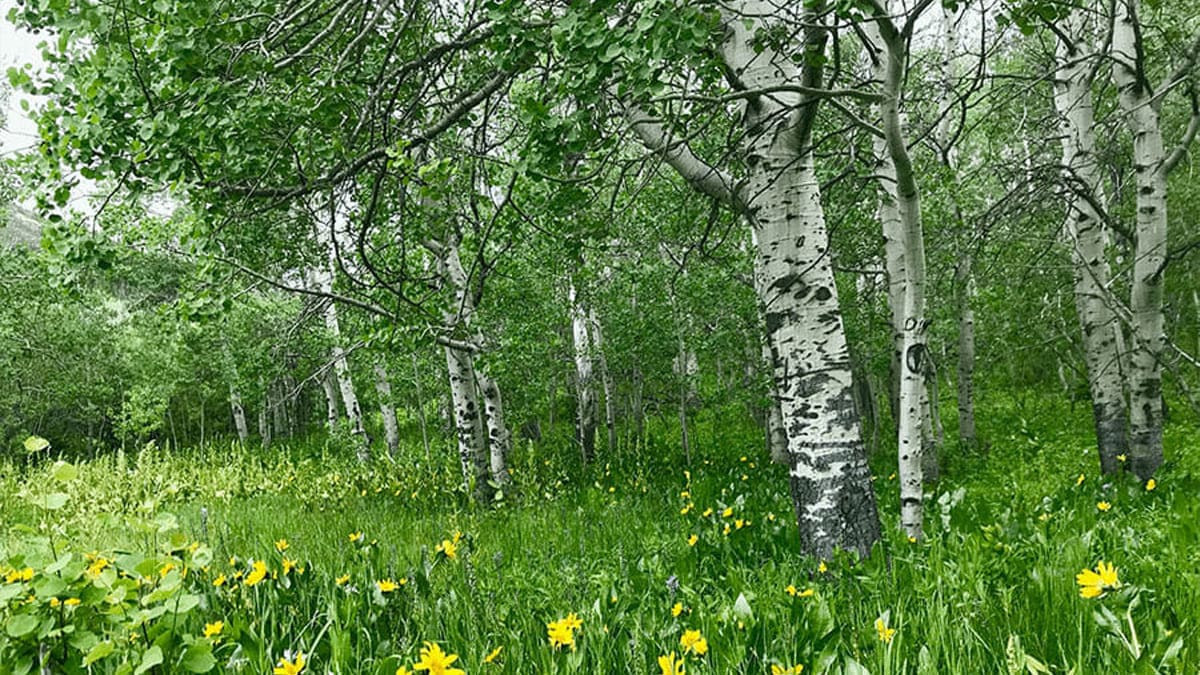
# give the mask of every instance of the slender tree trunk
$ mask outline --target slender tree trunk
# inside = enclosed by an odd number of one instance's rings
[[[572,280],[568,292],[571,311],[575,372],[576,398],[576,429],[577,439],[580,445],[583,463],[586,464],[594,458],[597,414],[593,376],[592,343],[588,324],[587,312]]]
[[[240,394],[235,385],[231,382],[229,399],[233,418],[240,443],[244,444],[248,441],[249,433],[245,412]]]
[[[280,380],[274,380],[269,390],[270,394],[270,406],[272,413],[275,432],[274,436],[282,438],[288,436],[288,426],[286,404],[286,398],[282,389],[282,385]]]
[[[431,460],[431,452],[426,420],[425,405],[421,384],[421,373],[417,356],[414,352],[411,357],[413,367],[414,381],[414,388],[416,399],[416,405],[421,432],[426,461]]]
[[[511,434],[504,421],[504,410],[500,390],[495,381],[477,367],[476,372],[480,393],[483,399],[485,408],[485,416],[488,438],[490,475],[493,482],[501,488],[508,488],[512,482],[507,466],[507,458],[511,448]]]
[[[901,523],[908,537],[919,539],[923,536],[923,463],[926,409],[925,362],[927,357],[925,307],[925,261],[919,191],[903,131],[899,107],[901,90],[907,58],[905,39],[887,19],[865,24],[865,31],[874,45],[875,77],[881,82],[883,91],[879,109],[893,176],[880,172],[885,194],[893,190],[903,234],[905,275],[903,325],[903,346],[901,358],[900,414],[898,435]]]
[[[381,360],[376,360],[373,366],[376,382],[376,390],[379,397],[379,405],[385,432],[385,438],[389,453],[392,457],[396,457],[399,447],[399,431],[395,408],[392,398],[391,387],[386,368]]]
[[[489,475],[489,458],[480,406],[478,402],[473,354],[467,350],[446,346],[446,351],[455,426],[465,483],[469,485],[473,482],[475,498],[481,503],[489,503],[493,495]],[[448,327],[455,328],[462,334],[471,335],[470,324],[474,309],[474,300],[460,256],[458,235],[450,234],[443,243],[426,242],[426,246],[439,257],[439,272],[452,291],[453,304],[445,310],[445,320]]]
[[[615,456],[617,442],[616,429],[616,399],[614,382],[608,364],[603,345],[603,331],[597,314],[593,306],[589,313],[597,366],[598,366],[604,395],[604,405],[608,452],[610,457]]]
[[[339,411],[337,387],[332,370],[327,368],[320,378],[320,381],[327,405],[327,428],[331,433],[336,431],[337,424],[339,419]]]
[[[968,450],[975,450],[978,446],[974,407],[974,380],[975,344],[974,314],[971,301],[974,291],[974,278],[971,270],[972,260],[968,252],[960,262],[956,274],[956,285],[959,296],[959,320],[957,380],[958,435],[961,446]]]
[[[1106,253],[1106,235],[1101,216],[1093,204],[1100,194],[1100,177],[1095,154],[1095,135],[1091,80],[1092,64],[1084,57],[1090,36],[1084,10],[1075,10],[1064,25],[1064,30],[1073,42],[1069,44],[1060,41],[1057,52],[1059,72],[1056,81],[1055,104],[1063,125],[1062,153],[1068,205],[1065,229],[1073,260],[1075,305],[1081,329],[1101,469],[1104,474],[1120,470],[1118,456],[1128,454],[1126,406],[1123,393],[1118,342],[1121,328],[1110,305],[1108,286],[1111,274]]]
[[[1163,419],[1161,369],[1160,361],[1164,344],[1163,283],[1167,234],[1167,188],[1164,147],[1157,104],[1145,76],[1144,51],[1137,14],[1138,0],[1118,0],[1112,36],[1113,76],[1119,90],[1119,101],[1133,138],[1133,160],[1137,185],[1136,243],[1130,303],[1132,318],[1134,349],[1131,360],[1130,407],[1130,469],[1143,480],[1149,480],[1163,461],[1162,431]]]
[[[472,356],[468,351],[445,347],[453,404],[454,420],[464,484],[464,488],[469,490],[473,484],[476,499],[483,503],[490,501],[492,496],[489,484],[489,470],[486,452],[483,422],[476,394],[476,377]]]

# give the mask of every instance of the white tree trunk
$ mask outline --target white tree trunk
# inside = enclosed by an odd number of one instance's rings
[[[617,442],[616,431],[616,395],[614,382],[608,364],[603,345],[603,330],[598,316],[593,306],[589,313],[594,348],[596,355],[596,362],[599,369],[604,396],[605,423],[609,456],[614,456]]]
[[[511,448],[511,433],[505,424],[503,403],[500,390],[495,381],[480,369],[475,369],[480,393],[484,401],[485,419],[487,429],[489,453],[489,465],[491,480],[498,486],[505,488],[511,485],[512,481],[507,468],[507,458]]]
[[[1166,257],[1167,221],[1165,154],[1157,104],[1150,86],[1144,79],[1145,67],[1137,15],[1138,0],[1118,0],[1112,35],[1113,77],[1119,89],[1119,101],[1133,138],[1133,161],[1136,177],[1136,243],[1130,303],[1134,342],[1130,378],[1130,469],[1143,480],[1149,479],[1163,462],[1162,432],[1163,419],[1160,357],[1164,346],[1163,281],[1162,273]]]
[[[958,434],[961,445],[968,449],[975,449],[978,445],[974,408],[975,319],[971,301],[974,293],[974,278],[972,270],[972,256],[968,251],[959,262],[959,266],[956,272],[956,285],[958,293],[959,317],[957,386]]]
[[[788,435],[789,472],[802,552],[826,559],[839,547],[867,556],[880,535],[877,509],[854,399],[850,361],[837,295],[824,216],[810,142],[817,101],[792,91],[753,96],[746,106],[744,152],[747,180],[741,185],[729,174],[706,164],[667,131],[636,109],[629,108],[635,132],[698,191],[724,201],[746,218],[754,231],[757,244],[755,270],[775,379]],[[755,35],[791,30],[777,21],[784,10],[768,0],[743,0],[721,7],[727,36],[721,48],[731,77],[751,91],[786,85],[821,86],[826,37],[814,10],[805,7],[803,70],[790,57],[763,47]]]
[[[454,421],[465,485],[469,489],[472,484],[475,497],[482,504],[492,500],[492,487],[489,478],[489,459],[481,408],[478,399],[473,354],[465,349],[445,346],[447,361]],[[460,334],[470,335],[470,323],[474,308],[474,301],[460,256],[458,235],[451,234],[442,242],[425,244],[439,257],[439,273],[452,292],[452,304],[445,309],[444,318],[448,328],[459,329]]]
[[[331,369],[327,369],[320,377],[320,381],[326,402],[327,416],[326,426],[330,432],[335,431],[339,418],[339,406],[338,401],[337,386]]]
[[[576,431],[581,450],[582,459],[585,464],[594,459],[597,416],[597,406],[594,386],[592,345],[588,322],[588,315],[572,279],[568,292],[572,323],[572,334],[575,369],[576,401]]]
[[[332,342],[331,359],[343,407],[353,433],[357,439],[356,455],[360,461],[367,461],[370,457],[369,442],[366,433],[362,415],[346,352],[343,346],[337,307],[333,300],[327,300],[323,313],[324,322]],[[317,241],[321,246],[326,257],[324,265],[319,265],[311,271],[311,276],[318,291],[329,295],[333,291],[334,273],[338,265],[338,258],[334,243],[336,232],[343,229],[346,216],[346,207],[338,195],[333,195],[327,207],[331,218],[328,223],[315,223]]]
[[[1128,452],[1126,407],[1122,387],[1118,341],[1121,328],[1111,307],[1108,286],[1111,275],[1106,252],[1106,234],[1102,219],[1093,202],[1099,202],[1101,180],[1095,154],[1095,136],[1091,74],[1093,65],[1084,56],[1091,37],[1084,12],[1076,9],[1062,28],[1073,43],[1060,42],[1057,49],[1058,71],[1055,92],[1055,104],[1062,123],[1062,160],[1068,192],[1068,205],[1065,231],[1072,252],[1075,303],[1081,329],[1101,470],[1110,474],[1120,468],[1118,457]]]
[[[875,77],[883,84],[879,113],[895,180],[889,187],[887,175],[883,177],[883,193],[893,189],[902,228],[906,274],[904,287],[903,340],[899,405],[898,439],[901,523],[908,537],[919,539],[923,536],[923,474],[924,434],[927,405],[925,387],[926,351],[925,288],[925,259],[919,193],[903,130],[899,106],[907,54],[906,41],[888,21],[866,23],[865,31],[877,51],[872,56],[875,63]]]
[[[231,382],[230,387],[230,400],[231,410],[239,440],[243,445],[248,442],[249,436],[249,429],[247,423],[245,412],[242,402],[241,396],[237,389],[235,384]]]
[[[373,366],[375,377],[376,392],[379,398],[379,405],[389,454],[393,457],[397,455],[399,448],[399,431],[395,408],[392,398],[391,387],[386,368],[382,360],[376,360]]]

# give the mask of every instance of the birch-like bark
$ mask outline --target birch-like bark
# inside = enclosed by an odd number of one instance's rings
[[[337,387],[332,371],[329,368],[320,376],[320,382],[325,396],[327,415],[326,426],[331,433],[336,429],[339,417],[339,409]]]
[[[857,414],[854,407],[851,367],[828,247],[828,238],[810,141],[812,115],[817,103],[790,92],[752,100],[747,113],[745,209],[757,242],[755,270],[771,353],[773,371],[787,428],[791,486],[803,552],[826,558],[839,546],[866,556],[879,536],[879,522]],[[726,16],[725,60],[735,76],[749,88],[801,83],[819,85],[819,73],[811,62],[825,51],[825,34],[817,27],[819,6],[806,11],[806,71],[798,72],[791,59],[759,44],[756,33],[773,30],[780,8],[766,0],[742,0]]]
[[[588,324],[588,315],[578,294],[574,279],[569,284],[568,295],[572,324],[572,335],[575,370],[576,402],[576,430],[577,440],[580,445],[583,464],[589,463],[595,456],[595,443],[597,419],[597,407],[595,396],[591,337]]]
[[[764,46],[755,35],[792,32],[780,19],[791,7],[765,0],[739,0],[721,8],[726,33],[721,51],[731,80],[750,91],[777,88],[771,95],[753,95],[747,100],[743,157],[747,175],[744,184],[733,180],[729,174],[703,162],[663,126],[632,105],[626,108],[632,127],[644,144],[671,165],[696,190],[724,202],[745,218],[755,233],[757,245],[755,266],[772,366],[788,435],[789,472],[802,552],[826,559],[839,547],[867,556],[880,535],[878,514],[853,394],[851,367],[828,247],[828,237],[810,142],[818,99],[780,88],[799,84],[809,90],[821,87],[827,38],[823,25],[825,2],[805,4],[802,69],[788,56]]]
[[[274,428],[275,432],[273,436],[281,438],[290,436],[290,431],[288,423],[287,406],[286,398],[284,388],[279,380],[274,380],[269,391],[269,406],[272,412]]]
[[[423,447],[427,462],[431,457],[431,451],[427,427],[427,422],[425,408],[425,402],[422,390],[421,381],[421,373],[418,359],[416,353],[412,353],[411,358],[413,367],[414,383],[414,389],[416,400],[416,407],[418,415],[418,419],[422,435]]]
[[[477,394],[477,375],[475,371],[473,354],[466,350],[446,345],[445,350],[450,386],[454,422],[465,487],[473,486],[474,495],[480,503],[489,503],[493,497],[489,478],[489,459],[481,410]],[[450,234],[443,242],[426,244],[439,258],[439,273],[452,292],[452,304],[443,312],[447,327],[459,328],[461,333],[470,334],[469,326],[474,307],[466,273],[461,263],[458,235]]]
[[[1111,274],[1106,252],[1106,235],[1102,218],[1094,206],[1099,200],[1101,180],[1095,150],[1096,143],[1092,93],[1092,63],[1084,57],[1091,37],[1084,10],[1075,10],[1061,28],[1071,42],[1060,40],[1057,50],[1058,72],[1055,82],[1055,103],[1062,125],[1062,160],[1068,192],[1066,232],[1073,260],[1075,306],[1080,324],[1101,469],[1104,474],[1118,471],[1121,465],[1117,457],[1128,453],[1127,420],[1122,384],[1118,340],[1121,329],[1107,297]]]
[[[235,384],[231,382],[229,399],[233,418],[240,443],[244,444],[248,442],[249,436],[249,430],[243,405],[241,396]]]
[[[271,443],[271,428],[269,411],[271,398],[269,390],[265,383],[264,378],[260,376],[258,380],[258,389],[261,394],[261,402],[259,406],[258,419],[258,427],[261,446],[265,449],[269,447]]]
[[[505,424],[503,403],[499,387],[493,379],[477,367],[476,373],[480,394],[483,398],[489,450],[489,466],[491,478],[498,487],[505,488],[511,486],[512,482],[507,466],[507,458],[511,448],[511,433]]]
[[[397,455],[399,448],[399,430],[395,407],[393,402],[390,382],[385,365],[380,360],[376,360],[373,366],[376,390],[378,396],[381,415],[385,433],[385,438],[389,453],[393,458]]]
[[[1143,480],[1149,479],[1163,462],[1162,432],[1163,419],[1161,369],[1160,360],[1164,344],[1163,271],[1166,256],[1167,220],[1165,153],[1159,117],[1158,102],[1145,76],[1137,0],[1118,0],[1112,30],[1113,77],[1119,91],[1119,102],[1133,138],[1133,159],[1137,188],[1136,240],[1130,306],[1134,342],[1130,378],[1130,469]]]
[[[765,414],[765,423],[768,450],[772,463],[789,464],[788,437],[781,405],[779,391],[773,374],[768,383],[768,403]],[[766,337],[766,323],[764,306],[759,302],[757,314],[760,326],[758,342],[759,343],[761,363],[772,369],[773,362],[771,349]],[[763,275],[755,274],[754,279],[756,296],[761,299],[765,296],[765,291],[756,285],[763,280]],[[756,233],[751,231],[751,243],[757,251],[758,244]]]
[[[941,16],[942,37],[941,84],[939,107],[940,119],[936,134],[942,162],[952,179],[951,194],[952,215],[956,225],[967,239],[959,254],[959,260],[955,270],[955,285],[958,315],[957,379],[956,389],[959,444],[965,449],[974,450],[978,445],[974,401],[974,370],[976,357],[974,315],[972,303],[974,295],[974,233],[967,228],[959,200],[961,185],[958,168],[957,149],[951,136],[951,122],[955,117],[950,109],[953,101],[956,78],[955,61],[958,50],[957,11],[943,4]],[[926,463],[926,468],[936,470],[936,464]],[[934,396],[930,406],[937,406],[937,400]]]
[[[901,524],[909,538],[920,539],[923,535],[923,458],[925,447],[925,425],[927,405],[925,386],[926,333],[925,306],[925,261],[919,191],[903,130],[899,107],[907,53],[906,39],[885,14],[864,25],[873,61],[875,78],[881,82],[883,95],[879,105],[879,113],[895,180],[893,186],[883,185],[883,193],[893,189],[902,230],[906,274],[904,280],[903,343],[901,359],[901,379],[899,403],[898,440]]]
[[[617,442],[616,431],[616,409],[615,386],[604,351],[602,326],[594,307],[589,310],[590,325],[596,357],[596,363],[599,370],[604,396],[605,423],[607,435],[607,444],[609,456],[615,456]]]
[[[332,341],[331,358],[343,408],[350,424],[351,432],[357,438],[355,451],[357,458],[364,462],[370,459],[369,441],[366,434],[363,417],[346,352],[343,346],[337,306],[332,300],[327,300],[323,312],[324,323]],[[331,218],[328,224],[316,223],[316,235],[326,257],[323,265],[317,265],[310,273],[318,291],[327,294],[332,294],[334,282],[334,272],[337,268],[337,252],[333,242],[337,231],[345,230],[346,208],[338,195],[333,195],[327,207]]]

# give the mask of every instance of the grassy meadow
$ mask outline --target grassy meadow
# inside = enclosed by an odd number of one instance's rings
[[[886,534],[883,546],[866,562],[843,557],[822,564],[798,555],[784,469],[768,462],[758,435],[724,423],[718,412],[698,420],[691,467],[666,432],[653,433],[637,463],[627,449],[584,468],[568,440],[519,443],[511,460],[521,490],[489,509],[473,507],[457,487],[459,472],[448,446],[427,463],[418,442],[398,460],[359,466],[328,442],[255,450],[227,445],[177,452],[149,448],[65,464],[49,458],[0,465],[0,673],[159,673],[427,673],[799,673],[1194,673],[1200,670],[1200,459],[1200,432],[1181,424],[1167,427],[1168,463],[1151,489],[1132,478],[1100,483],[1087,413],[1040,400],[992,402],[981,416],[991,452],[964,456],[947,447],[943,480],[929,491],[927,540],[912,543],[897,528],[898,494],[892,453],[879,452],[873,467]],[[1082,586],[1076,576],[1104,560],[1118,576]]]

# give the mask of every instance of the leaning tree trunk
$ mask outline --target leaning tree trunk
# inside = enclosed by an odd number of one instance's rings
[[[1160,360],[1164,344],[1163,271],[1166,256],[1167,220],[1165,154],[1157,104],[1146,80],[1136,0],[1120,0],[1112,31],[1113,76],[1119,90],[1119,100],[1133,138],[1133,161],[1136,177],[1136,241],[1130,303],[1134,343],[1130,379],[1130,469],[1143,480],[1149,479],[1163,462],[1162,432],[1163,420],[1161,370]]]
[[[1062,160],[1068,193],[1066,231],[1072,254],[1075,304],[1081,330],[1101,469],[1104,474],[1120,470],[1119,456],[1128,454],[1127,419],[1122,384],[1118,341],[1121,328],[1111,307],[1108,288],[1111,275],[1106,252],[1106,235],[1101,216],[1095,205],[1099,200],[1101,180],[1095,150],[1095,132],[1092,95],[1092,64],[1084,56],[1089,37],[1086,18],[1082,10],[1075,10],[1064,27],[1072,43],[1060,42],[1057,51],[1059,73],[1056,79],[1055,104],[1062,123]]]
[[[377,360],[373,365],[376,382],[376,391],[379,398],[379,405],[385,433],[385,438],[389,453],[393,458],[397,455],[399,448],[399,430],[395,407],[392,398],[391,387],[386,368],[381,360]]]
[[[882,98],[878,106],[887,148],[895,174],[893,189],[902,226],[906,271],[904,293],[903,348],[901,359],[900,415],[898,437],[901,523],[908,537],[919,539],[923,536],[923,468],[925,401],[926,320],[925,315],[925,260],[919,192],[902,125],[899,107],[907,55],[906,39],[886,17],[876,17],[876,21],[866,24],[865,30],[877,50],[872,54],[875,64],[875,77],[882,83]]]
[[[569,285],[568,298],[571,312],[575,373],[576,399],[576,434],[581,450],[582,460],[585,465],[594,458],[597,420],[597,406],[595,396],[591,339],[587,314],[573,281]]]
[[[507,460],[511,447],[511,434],[504,421],[504,409],[500,389],[494,380],[480,369],[476,368],[476,376],[480,393],[483,398],[489,450],[489,464],[491,480],[500,488],[508,488],[512,482],[507,466]]]

